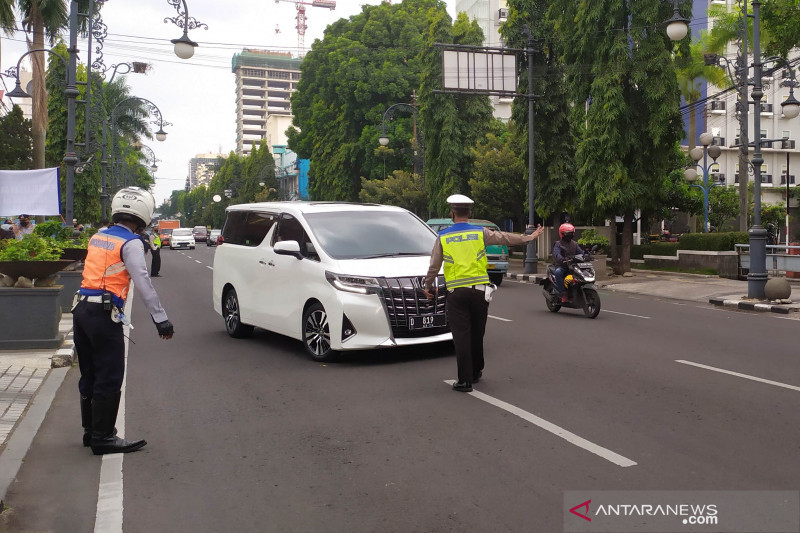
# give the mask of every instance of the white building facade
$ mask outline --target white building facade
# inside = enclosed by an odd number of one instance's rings
[[[234,55],[232,61],[232,68],[236,81],[236,152],[240,155],[248,155],[253,147],[263,140],[270,146],[286,143],[285,131],[291,123],[290,94],[296,90],[300,75],[300,67],[301,59],[295,58],[289,53],[250,49],[246,49]]]

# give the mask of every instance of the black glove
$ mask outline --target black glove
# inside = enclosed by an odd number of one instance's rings
[[[170,336],[174,334],[174,330],[173,326],[169,320],[164,321],[156,324],[157,329],[159,335],[170,335]]]

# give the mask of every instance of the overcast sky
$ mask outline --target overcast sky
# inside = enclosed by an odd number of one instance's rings
[[[231,68],[232,55],[246,47],[297,52],[298,42],[295,26],[296,6],[289,0],[187,0],[190,17],[208,25],[208,29],[190,29],[189,37],[200,44],[191,60],[182,60],[173,54],[171,40],[182,36],[182,30],[170,22],[164,23],[164,18],[177,16],[175,9],[165,0],[106,0],[101,16],[109,29],[103,50],[105,66],[138,60],[150,63],[153,67],[147,75],[129,74],[127,80],[133,95],[150,100],[161,110],[164,120],[174,124],[164,129],[169,133],[166,142],[144,141],[160,160],[154,191],[159,206],[175,189],[182,189],[188,174],[188,160],[200,153],[228,153],[235,148],[235,80]],[[310,48],[315,39],[321,39],[325,28],[334,21],[360,13],[362,5],[377,5],[383,0],[336,0],[336,10],[307,6],[307,27],[304,47]],[[24,33],[18,32],[11,37],[0,36],[2,49],[0,68],[3,72],[12,67],[26,50]],[[79,41],[79,62],[86,61],[86,41]],[[455,0],[447,0],[450,15],[454,16]],[[9,91],[14,88],[7,78],[3,78]]]

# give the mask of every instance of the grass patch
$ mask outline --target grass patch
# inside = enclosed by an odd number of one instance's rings
[[[711,268],[693,269],[684,269],[677,267],[663,266],[665,267],[659,267],[643,265],[632,266],[632,269],[659,271],[679,273],[684,273],[716,276],[719,272]]]

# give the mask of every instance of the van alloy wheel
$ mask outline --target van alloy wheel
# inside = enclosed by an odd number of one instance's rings
[[[306,350],[313,359],[317,361],[330,361],[335,357],[335,353],[331,348],[330,330],[328,316],[323,306],[318,302],[313,304],[305,311],[303,319],[303,343]]]
[[[235,289],[229,289],[225,294],[223,298],[223,315],[225,322],[226,331],[231,337],[238,338],[243,338],[252,334],[254,327],[249,325],[242,324],[240,317],[240,309],[237,295]]]

